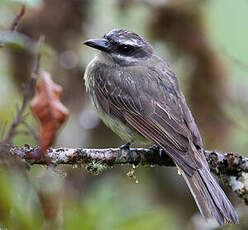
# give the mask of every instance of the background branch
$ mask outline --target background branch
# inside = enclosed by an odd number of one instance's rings
[[[125,150],[119,148],[97,149],[91,149],[77,148],[73,149],[65,148],[48,148],[45,158],[41,158],[41,147],[31,147],[27,145],[21,148],[17,147],[8,147],[8,152],[12,155],[20,158],[30,164],[55,165],[63,164],[78,165],[85,167],[90,172],[94,174],[100,174],[104,169],[111,168],[116,165],[121,165],[125,164],[147,166],[155,165],[164,166],[175,166],[171,158],[164,154],[160,157],[160,156],[155,148],[148,149],[144,148],[131,148],[131,155]],[[236,153],[222,153],[215,151],[204,150],[204,153],[208,161],[211,171],[221,179],[227,185],[232,188],[233,191],[248,204],[248,186],[247,182],[248,176],[248,158],[242,156]]]
[[[34,88],[34,86],[36,83],[36,79],[32,78],[31,78],[30,82],[25,86],[23,93],[23,98],[22,103],[20,107],[20,109],[18,105],[16,107],[17,114],[14,117],[10,126],[10,128],[7,133],[5,137],[2,142],[5,143],[12,143],[14,136],[18,133],[17,128],[19,125],[24,123],[26,119],[25,119],[27,114],[25,114],[26,107],[28,106],[29,101],[32,97]]]
[[[13,119],[9,129],[5,137],[1,143],[10,144],[13,142],[13,138],[18,134],[17,127],[21,124],[23,124],[26,128],[28,130],[28,134],[30,134],[37,140],[38,140],[38,136],[35,132],[26,121],[26,116],[29,114],[25,114],[25,111],[28,106],[30,101],[34,94],[35,87],[40,69],[41,48],[44,42],[44,36],[42,35],[37,43],[37,53],[33,73],[32,71],[32,76],[28,83],[24,85],[23,92],[23,96],[22,103],[20,107],[20,109],[18,105],[16,107],[16,111],[17,111],[16,115]],[[13,25],[11,26],[17,26],[21,18],[24,14],[25,10],[25,7],[23,6],[21,11],[14,21]]]

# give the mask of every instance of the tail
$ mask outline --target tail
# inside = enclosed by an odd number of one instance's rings
[[[205,165],[201,168],[196,170],[192,176],[185,174],[187,173],[181,172],[187,184],[188,185],[197,205],[203,217],[206,219],[213,217],[217,220],[220,225],[224,225],[226,223],[237,223],[239,222],[237,214],[232,205],[219,185],[211,174],[209,170]]]

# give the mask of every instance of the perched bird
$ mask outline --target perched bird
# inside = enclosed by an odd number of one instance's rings
[[[129,143],[144,144],[156,144],[162,148],[168,156],[172,158],[185,180],[203,217],[207,219],[214,217],[220,225],[227,223],[238,223],[238,217],[232,205],[210,172],[208,164],[203,153],[201,137],[193,117],[186,103],[184,95],[179,88],[177,78],[170,68],[167,63],[154,53],[152,46],[144,39],[135,33],[122,29],[117,30],[112,30],[99,39],[91,39],[84,42],[85,45],[95,48],[98,52],[95,57],[89,64],[86,69],[84,76],[86,87],[90,94],[96,109],[103,122],[124,140]]]

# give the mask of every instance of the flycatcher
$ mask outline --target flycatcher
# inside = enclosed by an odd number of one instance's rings
[[[156,144],[162,148],[173,160],[181,172],[188,186],[203,217],[207,219],[213,217],[217,220],[220,225],[227,223],[238,223],[238,217],[232,205],[210,172],[208,164],[203,153],[202,140],[196,124],[190,110],[187,105],[183,94],[179,88],[177,78],[166,62],[156,55],[151,45],[144,39],[135,33],[121,29],[119,30],[113,30],[98,39],[91,39],[84,42],[85,45],[95,48],[99,51],[87,67],[84,76],[86,87],[90,94],[96,109],[104,123],[124,140],[129,143],[144,144]]]

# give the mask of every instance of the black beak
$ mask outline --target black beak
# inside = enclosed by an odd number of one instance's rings
[[[101,39],[91,39],[87,40],[84,42],[83,43],[83,44],[91,47],[102,51],[109,52],[110,50],[110,45],[108,40],[104,38],[99,38]]]

